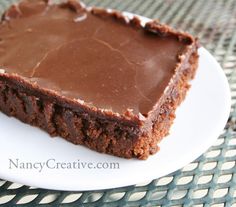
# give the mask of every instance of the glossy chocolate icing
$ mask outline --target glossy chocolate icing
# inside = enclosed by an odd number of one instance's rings
[[[5,70],[6,73],[17,74],[32,82],[37,83],[40,87],[53,90],[59,94],[69,98],[82,100],[98,108],[105,109],[112,109],[112,111],[123,114],[127,109],[132,109],[134,114],[140,113],[146,115],[153,107],[162,95],[175,71],[176,65],[178,61],[178,57],[186,47],[186,43],[170,36],[163,36],[146,31],[142,28],[132,26],[109,16],[92,14],[73,1],[70,3],[59,5],[51,5],[44,1],[25,1],[16,6],[12,7],[5,15],[0,31],[0,68]]]

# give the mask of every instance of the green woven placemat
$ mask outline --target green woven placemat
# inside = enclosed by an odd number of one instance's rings
[[[236,206],[236,170],[235,166],[236,156],[236,112],[235,108],[236,100],[236,0],[127,0],[83,0],[86,4],[127,11],[153,18],[159,19],[161,22],[169,24],[173,27],[187,31],[194,35],[199,37],[203,46],[209,50],[221,64],[230,83],[232,94],[232,105],[231,114],[226,127],[222,134],[212,147],[204,154],[196,160],[182,169],[165,177],[143,184],[127,187],[109,190],[86,192],[71,192],[53,191],[28,187],[5,181],[0,181],[0,205],[11,206],[18,204],[22,206],[34,206],[38,205],[43,206],[193,206],[197,207],[206,206],[212,206],[216,207],[227,206]],[[0,12],[17,0],[0,0]]]

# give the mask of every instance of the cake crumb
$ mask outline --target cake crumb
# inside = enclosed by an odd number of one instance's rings
[[[4,69],[0,69],[0,73],[2,73],[2,74],[6,72]]]
[[[76,99],[77,102],[83,105],[85,102],[85,101],[80,99]]]
[[[145,121],[146,119],[146,118],[143,114],[139,113],[139,115],[138,115],[140,120]]]
[[[74,19],[74,22],[79,22],[83,21],[87,18],[87,14],[85,12],[84,14],[79,16]]]

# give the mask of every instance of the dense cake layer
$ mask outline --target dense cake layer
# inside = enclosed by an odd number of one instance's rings
[[[0,59],[0,68],[5,69],[6,73],[15,73],[44,88],[54,90],[59,94],[74,99],[79,99],[98,108],[105,109],[110,109],[114,112],[122,114],[128,109],[132,109],[134,114],[140,113],[146,115],[153,107],[162,95],[170,80],[175,72],[176,65],[179,60],[178,57],[186,49],[187,43],[179,40],[176,36],[162,36],[146,31],[142,28],[136,27],[103,15],[94,15],[84,9],[77,4],[49,5],[44,1],[28,1],[13,9],[4,16],[6,20],[2,23],[0,31],[1,42]]]
[[[158,144],[162,138],[168,134],[171,125],[175,116],[175,110],[184,98],[189,87],[189,82],[194,76],[198,65],[197,42],[193,37],[185,33],[178,32],[165,25],[154,22],[148,22],[143,28],[136,17],[129,21],[118,12],[110,12],[100,9],[94,9],[88,10],[73,0],[57,5],[51,5],[45,0],[26,0],[17,5],[13,6],[3,14],[0,32],[0,110],[9,116],[13,116],[26,123],[37,126],[46,131],[52,136],[60,136],[71,142],[86,146],[97,151],[127,158],[145,159],[158,151]]]

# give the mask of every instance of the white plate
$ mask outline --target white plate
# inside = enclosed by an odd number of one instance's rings
[[[177,117],[171,129],[170,135],[163,140],[160,145],[161,149],[156,155],[152,156],[146,161],[121,159],[113,156],[97,153],[81,146],[76,146],[59,138],[50,139],[49,135],[37,128],[32,127],[22,123],[14,118],[9,118],[0,112],[0,150],[1,154],[0,159],[0,178],[11,181],[31,186],[50,189],[63,190],[93,190],[113,188],[131,185],[161,177],[181,168],[197,158],[211,146],[223,130],[230,112],[230,92],[228,83],[223,71],[211,54],[204,48],[199,48],[200,60],[199,67],[191,88],[185,100],[177,110]],[[81,162],[101,163],[119,163],[119,169],[90,169],[86,168],[74,169],[50,169],[46,167],[40,173],[37,164],[31,169],[20,169],[21,165],[19,164],[17,169],[12,163],[10,168],[10,158],[14,163],[18,159],[19,163],[24,163],[28,162],[35,163],[43,163],[50,159],[54,159],[58,162],[72,163],[78,160]],[[52,161],[49,162],[51,168]]]

